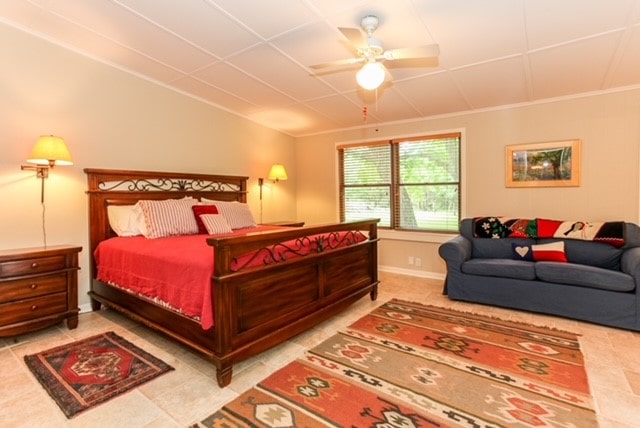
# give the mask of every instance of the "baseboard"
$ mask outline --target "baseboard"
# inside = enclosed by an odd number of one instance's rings
[[[79,305],[80,312],[78,313],[84,313],[91,312],[92,310],[91,305],[92,304],[89,303],[85,304]]]
[[[443,280],[445,279],[445,274],[440,273],[417,270],[399,268],[391,266],[378,266],[378,270],[384,272],[399,274],[430,279]]]

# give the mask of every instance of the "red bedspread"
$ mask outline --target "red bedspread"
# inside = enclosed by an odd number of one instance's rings
[[[94,255],[97,267],[97,279],[144,296],[192,318],[199,319],[203,329],[210,329],[214,324],[213,300],[211,282],[214,267],[213,248],[205,243],[209,235],[186,235],[166,238],[148,239],[141,236],[112,238],[101,242],[98,246]],[[272,226],[261,226],[257,228],[235,230],[233,236],[278,229]],[[254,258],[250,256],[241,257],[240,264],[244,265],[251,259],[248,265],[258,265],[262,263],[263,257]],[[356,240],[366,239],[361,235]]]

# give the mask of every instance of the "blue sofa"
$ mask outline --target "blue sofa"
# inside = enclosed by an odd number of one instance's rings
[[[601,242],[573,239],[549,238],[545,239],[523,238],[511,238],[491,239],[477,237],[474,231],[474,219],[464,219],[461,223],[460,235],[442,244],[439,248],[439,253],[446,263],[447,272],[444,291],[451,299],[492,305],[560,316],[610,326],[640,331],[640,227],[632,223],[624,223],[624,245],[620,248]],[[528,261],[514,259],[514,248],[563,241],[567,264],[551,261]]]

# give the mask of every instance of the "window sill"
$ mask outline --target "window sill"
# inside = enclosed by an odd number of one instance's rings
[[[383,229],[378,229],[378,238],[385,240],[412,241],[416,242],[437,243],[443,243],[458,235],[458,233],[414,232]]]

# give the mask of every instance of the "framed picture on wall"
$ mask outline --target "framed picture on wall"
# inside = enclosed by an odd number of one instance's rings
[[[571,140],[506,146],[505,159],[506,173],[505,171],[506,187],[547,187],[580,186],[580,168],[581,140]]]

